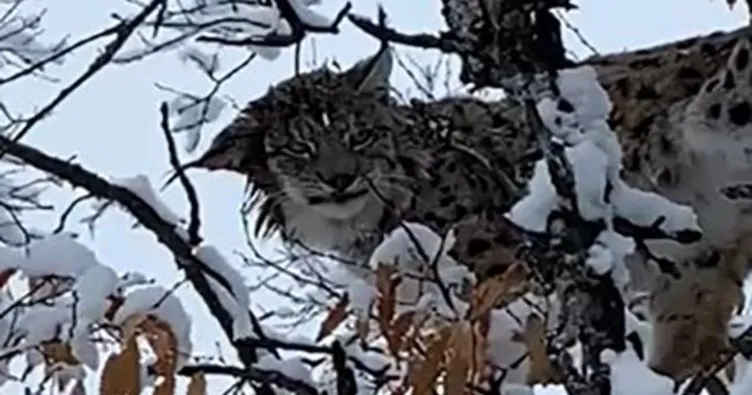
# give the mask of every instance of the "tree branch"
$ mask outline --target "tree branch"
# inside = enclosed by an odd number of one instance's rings
[[[243,368],[235,366],[228,366],[209,364],[200,364],[196,365],[189,365],[182,368],[177,374],[190,377],[195,373],[201,372],[205,374],[229,376],[250,381],[273,384],[301,395],[319,395],[318,391],[307,383],[283,375],[276,371],[261,369],[253,367],[247,367]]]
[[[220,37],[210,36],[201,36],[196,39],[200,42],[212,42],[225,45],[240,46],[246,46],[250,45],[272,47],[287,47],[301,42],[305,37],[307,33],[324,33],[335,34],[339,32],[339,26],[349,12],[352,7],[351,3],[347,2],[338,13],[332,23],[328,26],[316,26],[309,24],[302,20],[289,0],[275,0],[281,18],[289,23],[291,30],[290,34],[282,35],[275,33],[271,33],[264,36],[254,36],[242,39],[228,39]]]
[[[185,192],[190,208],[190,216],[188,228],[189,244],[194,246],[200,244],[202,240],[199,234],[200,225],[201,225],[199,210],[199,203],[196,190],[182,168],[178,157],[176,145],[170,129],[168,118],[169,118],[167,103],[163,102],[160,107],[161,123],[161,127],[167,143],[170,162]]]
[[[160,243],[166,246],[174,256],[178,267],[185,270],[186,276],[207,305],[211,313],[218,322],[229,339],[233,339],[232,323],[234,318],[222,305],[207,279],[205,275],[214,278],[232,294],[231,288],[225,279],[194,255],[191,247],[176,231],[174,225],[164,220],[152,207],[133,192],[123,187],[112,184],[101,177],[76,164],[72,164],[46,154],[32,147],[20,143],[16,143],[4,136],[0,136],[0,150],[16,157],[42,171],[52,174],[76,187],[83,188],[95,197],[116,202],[121,205],[145,227],[155,235]],[[247,341],[232,341],[242,362],[249,365],[256,360],[255,349],[247,346]],[[264,336],[259,325],[254,325],[255,332],[260,336]],[[250,313],[254,323],[256,318]]]

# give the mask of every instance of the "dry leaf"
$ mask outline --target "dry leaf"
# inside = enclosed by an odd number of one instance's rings
[[[477,332],[482,338],[486,339],[490,330],[490,326],[491,316],[490,311],[487,312],[479,316],[474,322]]]
[[[157,357],[157,361],[153,366],[156,374],[164,379],[154,390],[153,395],[170,395],[174,394],[175,380],[175,373],[177,366],[177,361],[178,351],[176,338],[170,326],[166,323],[151,316],[142,322],[140,326]]]
[[[111,355],[106,362],[103,370],[100,385],[100,395],[139,395],[141,386],[140,383],[140,355],[135,337],[132,336],[127,338],[123,350],[118,354]]]
[[[187,395],[206,395],[206,380],[205,375],[201,372],[195,372],[191,377],[191,379],[188,385],[187,391]]]
[[[72,349],[68,343],[64,343],[58,340],[45,342],[40,346],[40,350],[45,362],[45,374],[51,374],[59,369],[59,364],[65,364],[73,366],[81,365],[72,353]],[[56,380],[59,391],[64,391],[67,385],[73,379],[58,376]],[[77,382],[69,395],[82,395],[85,393],[81,382]]]
[[[334,307],[331,309],[319,328],[319,332],[316,339],[319,341],[333,332],[347,317],[347,308],[349,304],[349,298],[346,292],[345,294]]]
[[[77,365],[81,363],[73,356],[71,348],[69,344],[54,340],[55,341],[46,342],[42,345],[40,350],[48,365],[53,365],[57,363],[64,363],[70,365]]]
[[[515,263],[508,268],[503,274],[492,277],[477,286],[474,292],[474,296],[468,314],[469,320],[476,320],[494,308],[500,308],[512,302],[528,290],[528,284],[527,280],[529,272],[525,266],[521,263]]]
[[[430,315],[420,311],[416,311],[412,323],[412,330],[410,334],[403,342],[402,350],[409,350],[408,356],[413,356],[422,351],[424,348],[425,340],[424,342],[425,334],[422,330],[430,319]]]
[[[467,320],[453,325],[450,340],[448,346],[449,354],[446,365],[445,390],[447,394],[464,394],[466,391],[466,384],[470,375],[471,367],[474,361],[473,353],[475,348],[473,342],[473,330],[471,325]]]
[[[415,312],[405,312],[398,316],[391,325],[386,337],[391,354],[396,357],[403,347],[405,335],[412,326]]]
[[[377,317],[383,334],[388,333],[394,315],[396,299],[396,289],[399,284],[400,278],[393,276],[397,271],[395,267],[391,265],[379,264],[376,272],[377,278],[376,283],[379,294],[377,301]]]
[[[484,321],[481,321],[473,323],[473,346],[474,344],[473,354],[474,362],[471,369],[471,382],[475,385],[481,384],[485,378],[486,373],[488,373],[486,369],[487,363],[488,341],[488,324],[484,325]]]
[[[412,395],[431,395],[437,379],[444,365],[445,357],[444,353],[451,334],[451,327],[446,327],[433,335],[429,342],[426,352],[425,360],[419,361],[414,361],[411,365],[411,370],[408,378],[410,386],[413,390]]]
[[[30,276],[27,281],[29,289],[35,291],[30,295],[29,302],[34,303],[48,298],[54,295],[58,295],[69,290],[72,285],[72,280],[67,279],[42,276]]]
[[[124,304],[125,298],[121,297],[109,296],[108,299],[111,303],[104,314],[104,317],[111,321],[114,318],[115,314],[119,308]]]
[[[537,314],[529,314],[524,332],[517,337],[525,344],[530,361],[530,365],[527,380],[528,384],[540,384],[545,385],[560,382],[558,375],[549,360],[546,348],[545,323]]]
[[[135,314],[128,317],[120,326],[123,334],[122,336],[124,340],[133,337],[135,337],[138,333],[140,325],[146,320],[148,319],[148,316],[143,314]]]
[[[362,345],[367,344],[368,337],[370,330],[370,324],[368,314],[359,315],[356,319],[356,325],[358,338]]]
[[[9,280],[16,271],[16,269],[6,269],[2,271],[0,271],[0,288],[2,288]]]

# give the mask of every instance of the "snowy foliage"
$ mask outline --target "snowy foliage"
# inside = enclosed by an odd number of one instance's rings
[[[448,288],[454,290],[464,284],[471,284],[475,282],[474,276],[466,266],[460,265],[447,254],[455,243],[454,236],[451,232],[445,237],[441,237],[424,225],[406,222],[386,236],[385,240],[374,250],[369,260],[372,270],[378,270],[379,264],[387,264],[395,266],[402,279],[397,289],[397,303],[418,304],[423,308],[427,308],[434,304],[435,300],[441,297],[441,293],[435,284],[424,280],[425,275],[434,270],[440,281]],[[440,311],[452,315],[456,314],[449,311],[450,307],[442,303]]]
[[[3,264],[1,272],[3,288],[10,286],[8,278],[18,279],[16,286],[25,290],[22,296],[8,300],[10,294],[4,293],[3,300],[4,309],[0,317],[0,335],[4,340],[0,355],[27,355],[27,360],[34,366],[45,361],[36,354],[52,345],[60,342],[69,344],[71,356],[93,371],[100,366],[102,353],[107,351],[96,343],[97,334],[106,323],[120,325],[127,319],[136,315],[154,315],[168,324],[176,334],[181,361],[191,354],[191,345],[189,336],[191,323],[180,302],[167,289],[147,288],[140,287],[147,282],[143,275],[136,273],[126,273],[119,275],[112,269],[99,261],[95,254],[68,233],[50,234],[42,239],[33,241],[25,251],[19,248],[2,248]]]
[[[44,13],[29,13],[16,5],[17,1],[11,0],[0,3],[0,70],[5,71],[10,66],[10,71],[22,69],[51,57],[66,46],[65,39],[55,43],[49,43],[39,37],[43,31],[42,24]],[[55,64],[62,64],[63,56],[49,62]],[[0,77],[6,77],[1,73]]]

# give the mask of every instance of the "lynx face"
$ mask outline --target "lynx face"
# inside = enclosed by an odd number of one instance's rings
[[[429,165],[428,155],[400,109],[390,100],[388,92],[392,61],[391,50],[385,50],[372,57],[362,60],[346,71],[337,72],[324,68],[295,76],[270,88],[267,94],[248,104],[235,120],[216,137],[210,148],[198,162],[198,168],[230,170],[246,174],[252,186],[264,193],[258,204],[259,216],[256,231],[281,229],[285,241],[298,241],[310,247],[342,253],[349,258],[362,258],[378,243],[383,224],[395,218],[394,211],[406,206],[417,188],[416,181]]]
[[[408,188],[400,162],[395,131],[399,129],[398,123],[384,99],[374,92],[358,92],[340,76],[322,70],[277,86],[270,93],[271,97],[278,100],[278,112],[285,115],[278,120],[279,125],[268,130],[264,143],[270,172],[275,174],[285,195],[299,205],[306,205],[328,218],[344,220],[359,214],[370,204],[379,204],[379,193],[385,199],[393,199]],[[285,112],[287,106],[295,108]]]

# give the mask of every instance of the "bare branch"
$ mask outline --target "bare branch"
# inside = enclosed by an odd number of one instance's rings
[[[182,185],[189,203],[190,209],[190,216],[188,228],[189,244],[194,245],[200,244],[202,240],[199,234],[200,222],[199,204],[197,194],[195,188],[181,167],[174,139],[170,130],[168,122],[168,109],[167,104],[163,102],[160,107],[161,121],[161,126],[167,143],[170,162]]]
[[[319,395],[318,391],[305,382],[287,377],[276,371],[266,370],[253,367],[244,367],[226,366],[207,364],[200,364],[198,365],[189,365],[182,368],[177,374],[189,377],[198,372],[211,375],[220,375],[229,376],[255,382],[273,384],[286,389],[293,391],[297,394],[310,395]]]
[[[298,0],[275,0],[277,7],[279,10],[281,18],[289,23],[291,32],[288,34],[279,34],[275,32],[266,35],[262,37],[250,37],[243,39],[229,39],[220,37],[208,36],[201,36],[196,39],[200,42],[212,42],[225,45],[242,46],[252,45],[256,46],[277,47],[287,47],[300,42],[304,39],[307,33],[324,33],[335,34],[339,32],[339,26],[349,12],[352,7],[351,3],[347,2],[339,12],[329,26],[317,26],[308,23],[301,18],[292,2]]]
[[[83,73],[64,89],[60,91],[58,95],[38,112],[25,122],[24,127],[14,136],[13,141],[18,142],[39,122],[47,116],[61,103],[70,95],[110,62],[132,34],[144,21],[153,12],[166,0],[153,0],[131,19],[121,24],[114,31],[117,37],[105,47],[104,52],[97,57],[89,66],[87,70]],[[0,150],[0,157],[8,152],[4,150]]]

